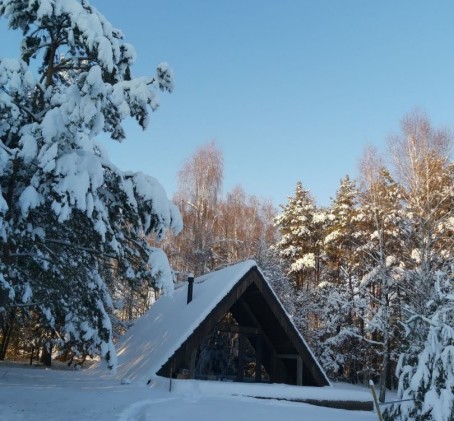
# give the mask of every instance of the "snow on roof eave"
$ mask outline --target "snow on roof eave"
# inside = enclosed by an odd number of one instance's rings
[[[287,311],[278,297],[267,278],[257,265],[257,268],[263,278],[269,286],[272,293],[282,309],[286,315],[289,321],[306,347],[306,348],[310,354],[320,370],[329,386],[332,387],[332,385],[325,371],[321,365],[308,344],[299,330],[294,323],[292,318]]]
[[[187,285],[175,290],[173,296],[165,296],[158,299],[148,312],[138,320],[118,343],[117,350],[119,363],[116,378],[127,378],[133,381],[147,381],[156,374],[227,294],[251,269],[258,266],[255,261],[249,260],[203,275],[195,279],[194,286],[193,300],[187,305]]]

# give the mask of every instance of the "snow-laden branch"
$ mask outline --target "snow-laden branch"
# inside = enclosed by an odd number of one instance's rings
[[[112,259],[116,259],[117,257],[116,255],[108,254],[92,248],[80,246],[65,240],[54,239],[50,238],[46,238],[44,241],[51,243],[63,245],[70,248],[83,251],[102,256],[106,258]]]

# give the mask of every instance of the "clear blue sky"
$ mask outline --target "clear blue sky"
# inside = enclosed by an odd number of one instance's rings
[[[366,145],[372,144],[385,151],[387,135],[397,132],[402,116],[417,107],[426,111],[436,125],[454,128],[454,2],[450,0],[311,0],[177,0],[90,0],[117,27],[124,32],[126,40],[135,46],[139,58],[132,73],[137,76],[150,74],[159,62],[168,61],[175,73],[175,92],[161,96],[161,107],[152,117],[149,129],[143,133],[133,124],[127,124],[128,138],[122,144],[109,147],[112,161],[124,169],[141,170],[159,179],[171,197],[176,187],[177,173],[183,162],[200,146],[214,139],[224,153],[225,167],[224,192],[240,183],[248,193],[272,199],[276,205],[285,202],[299,179],[312,192],[319,204],[326,205],[338,187],[339,179],[346,174],[356,176],[358,162]],[[18,55],[2,21],[0,25],[0,56]]]

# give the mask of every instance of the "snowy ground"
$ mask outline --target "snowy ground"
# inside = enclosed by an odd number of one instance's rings
[[[372,412],[337,410],[281,400],[258,399],[237,395],[248,395],[269,394],[283,398],[294,397],[295,389],[306,389],[275,385],[250,385],[226,384],[211,382],[174,381],[170,393],[168,380],[159,378],[150,386],[132,384],[122,385],[117,381],[98,378],[84,371],[73,371],[53,369],[34,368],[24,365],[0,363],[0,421],[91,421],[129,421],[194,420],[201,421],[210,420],[223,421],[259,419],[263,421],[273,421],[280,419],[288,421],[305,419],[319,421],[360,421],[376,420],[376,415]],[[362,389],[333,387],[318,389],[322,395],[330,394],[334,397],[348,396],[353,400],[367,396],[367,392]],[[313,397],[317,392],[312,388],[308,388],[299,397]]]

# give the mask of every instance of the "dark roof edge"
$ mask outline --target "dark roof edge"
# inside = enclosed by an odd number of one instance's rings
[[[326,386],[332,386],[330,381],[325,371],[315,356],[309,345],[304,338],[302,334],[298,329],[294,323],[292,318],[285,308],[266,277],[257,265],[250,270],[256,269],[260,274],[267,286],[269,291],[274,297],[279,304],[280,308],[284,312],[294,334],[301,340],[308,352],[308,354],[312,361],[319,369],[326,382]]]

